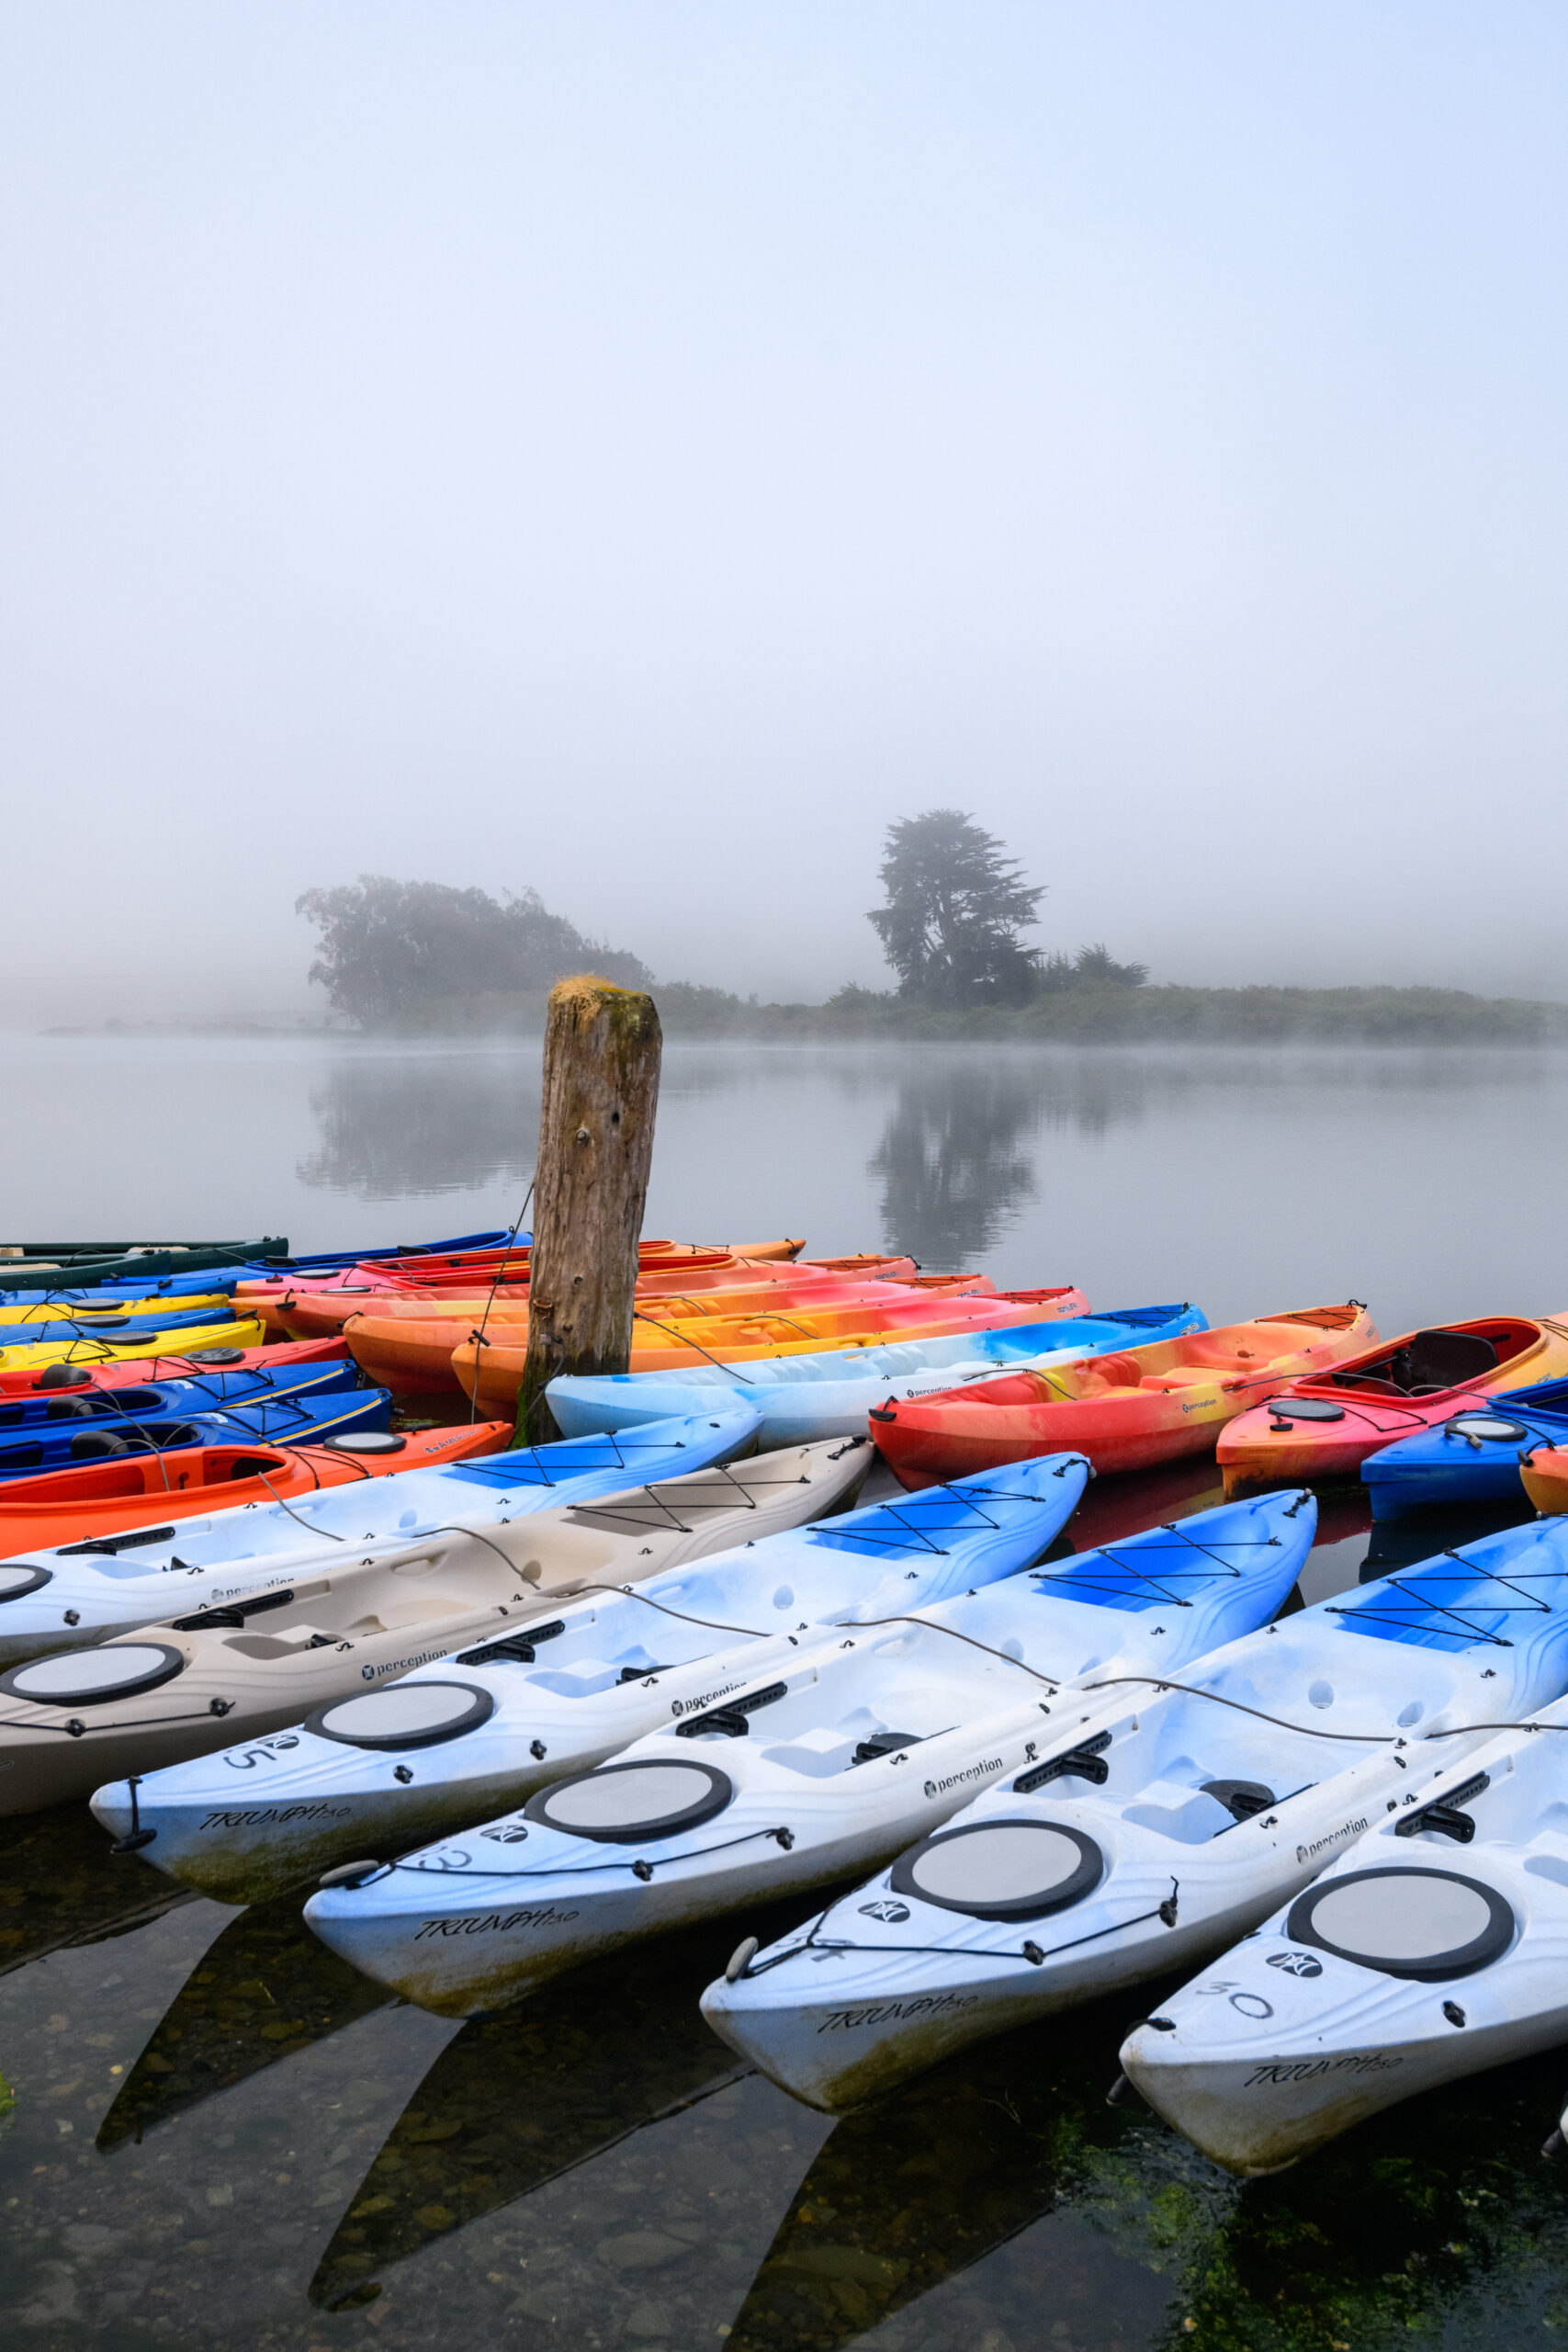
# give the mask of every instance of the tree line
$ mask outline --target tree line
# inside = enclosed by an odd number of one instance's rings
[[[569,972],[591,968],[626,987],[649,988],[654,977],[637,956],[588,937],[565,917],[550,912],[533,888],[494,899],[483,890],[362,874],[356,884],[305,891],[295,905],[319,933],[309,978],[325,988],[333,1008],[368,1027],[403,1024],[434,1009],[538,997]],[[890,825],[880,871],[886,902],[868,914],[897,983],[886,1001],[939,1012],[1017,1006],[1071,989],[1138,987],[1148,978],[1145,966],[1116,964],[1100,943],[1069,956],[1025,945],[1020,933],[1036,926],[1043,886],[1030,885],[999,841],[958,809],[937,808]],[[695,998],[725,995],[674,984]]]

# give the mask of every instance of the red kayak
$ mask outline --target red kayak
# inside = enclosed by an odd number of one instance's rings
[[[1332,1366],[1368,1346],[1377,1336],[1364,1308],[1351,1302],[1279,1314],[1038,1371],[1019,1373],[889,1404],[870,1415],[870,1434],[902,1485],[911,1489],[975,1475],[1000,1464],[1066,1450],[1086,1453],[1097,1472],[1140,1469],[1210,1450],[1224,1425],[1291,1380]]]
[[[1237,1418],[1219,1439],[1218,1454],[1227,1497],[1283,1486],[1359,1479],[1367,1456],[1401,1439],[1438,1426],[1468,1408],[1479,1408],[1512,1389],[1568,1375],[1568,1316],[1552,1317],[1493,1317],[1417,1330],[1342,1363],[1329,1376],[1293,1381],[1268,1404]]]
[[[109,1387],[208,1375],[218,1370],[267,1370],[346,1360],[349,1351],[340,1337],[245,1349],[219,1346],[198,1350],[190,1354],[160,1353],[144,1357],[76,1361],[62,1360],[0,1372],[0,1397],[88,1386]]]
[[[513,1424],[495,1420],[413,1432],[396,1438],[385,1432],[350,1432],[324,1445],[277,1446],[229,1444],[178,1449],[149,1455],[117,1457],[6,1482],[0,1506],[0,1556],[103,1538],[247,1504],[293,1501],[321,1489],[418,1468],[429,1469],[499,1452],[513,1442]]]

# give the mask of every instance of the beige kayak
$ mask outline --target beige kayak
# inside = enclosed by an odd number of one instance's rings
[[[335,1697],[373,1691],[466,1645],[517,1637],[563,1598],[600,1584],[621,1589],[661,1571],[848,1508],[874,1455],[864,1440],[824,1442],[637,1487],[583,1506],[537,1513],[480,1532],[451,1531],[371,1561],[360,1560],[228,1607],[162,1621],[101,1644],[30,1660],[0,1674],[0,1814],[19,1814],[94,1791],[103,1782],[190,1758],[293,1724]]]

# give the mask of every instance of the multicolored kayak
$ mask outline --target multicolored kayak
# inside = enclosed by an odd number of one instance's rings
[[[1328,1367],[1362,1350],[1377,1335],[1364,1307],[1354,1302],[1281,1313],[1035,1373],[1023,1373],[877,1408],[870,1416],[871,1435],[900,1482],[908,1489],[1061,1448],[1082,1451],[1100,1472],[1138,1469],[1208,1450],[1224,1427],[1255,1400],[1320,1366]]]
[[[1331,1374],[1291,1380],[1268,1404],[1237,1419],[1219,1441],[1218,1456],[1228,1495],[1268,1487],[1358,1478],[1368,1456],[1393,1441],[1436,1426],[1500,1393],[1568,1374],[1568,1316],[1486,1317],[1411,1332],[1338,1363]]]

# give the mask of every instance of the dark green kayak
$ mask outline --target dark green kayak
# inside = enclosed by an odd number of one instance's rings
[[[22,1254],[0,1257],[0,1292],[50,1288],[92,1288],[130,1277],[157,1279],[166,1275],[243,1264],[261,1258],[287,1256],[288,1238],[265,1237],[258,1239],[149,1248],[130,1244],[96,1244],[98,1254],[91,1254],[92,1245],[22,1245]]]

